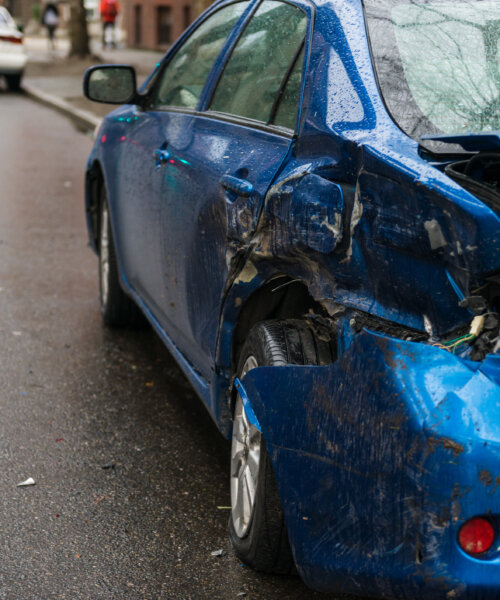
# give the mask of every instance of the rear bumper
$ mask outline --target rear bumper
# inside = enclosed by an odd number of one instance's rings
[[[352,592],[410,599],[477,598],[500,598],[500,554],[495,550],[481,560],[463,554],[456,541],[461,523],[473,516],[484,514],[500,515],[500,395],[498,357],[491,357],[482,365],[466,362],[445,351],[427,345],[397,340],[363,331],[335,364],[325,367],[263,367],[249,372],[242,382],[264,434],[276,472],[289,533],[298,569],[307,584],[319,590]],[[500,547],[500,534],[495,547]]]

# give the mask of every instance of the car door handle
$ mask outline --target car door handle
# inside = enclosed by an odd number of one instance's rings
[[[170,158],[170,154],[169,151],[163,148],[159,148],[154,151],[154,156],[157,162],[160,163],[164,163]]]
[[[242,179],[229,175],[225,175],[221,178],[220,182],[223,188],[232,192],[239,196],[245,197],[249,197],[252,193],[254,189],[252,184],[246,180]]]

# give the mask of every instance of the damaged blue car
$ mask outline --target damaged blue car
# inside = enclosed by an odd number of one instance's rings
[[[99,257],[100,298],[104,322],[110,326],[130,324],[145,315],[183,369],[224,436],[232,440],[230,467],[231,504],[229,535],[238,558],[259,570],[286,573],[295,567],[311,588],[401,599],[499,598],[500,586],[500,3],[487,0],[225,0],[214,3],[182,36],[137,91],[134,69],[125,65],[94,66],[85,74],[85,95],[96,101],[123,104],[103,120],[86,168],[86,209],[91,244]]]

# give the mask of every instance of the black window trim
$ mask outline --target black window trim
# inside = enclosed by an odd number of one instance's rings
[[[296,137],[294,130],[281,126],[268,123],[237,115],[215,111],[211,111],[210,110],[197,112],[197,116],[201,116],[213,119],[227,122],[275,134],[291,139]]]
[[[255,129],[292,139],[296,137],[294,130],[282,126],[270,124],[245,117],[214,111],[203,111],[182,107],[170,106],[172,107],[157,107],[150,112],[169,112],[190,115],[194,117],[202,117],[222,121]]]

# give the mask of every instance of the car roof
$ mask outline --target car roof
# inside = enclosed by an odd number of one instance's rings
[[[8,10],[4,7],[0,7],[0,27],[4,28],[6,27],[10,29],[15,29],[17,32],[17,27],[15,22]]]

